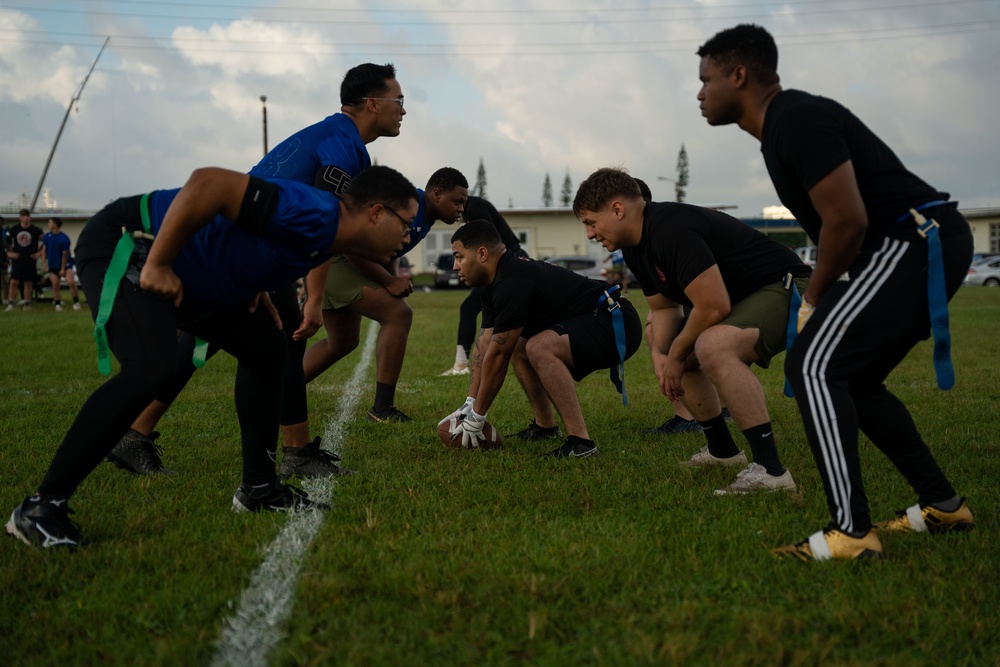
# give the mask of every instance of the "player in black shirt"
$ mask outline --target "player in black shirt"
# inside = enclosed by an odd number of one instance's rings
[[[26,309],[30,308],[32,294],[37,276],[36,261],[42,254],[41,239],[45,232],[31,223],[31,212],[22,208],[19,213],[19,224],[11,226],[8,231],[7,256],[10,260],[10,279],[8,311],[13,310],[17,294],[20,289],[23,297],[22,306]]]
[[[947,302],[961,284],[972,258],[972,235],[955,202],[905,169],[893,151],[847,109],[831,100],[794,90],[782,90],[777,72],[777,48],[771,35],[759,26],[743,24],[717,34],[699,49],[701,89],[698,96],[703,114],[711,126],[735,123],[760,141],[764,160],[780,199],[817,244],[817,262],[799,314],[799,335],[785,360],[786,374],[796,396],[810,445],[824,483],[831,519],[826,528],[800,543],[774,550],[804,559],[880,557],[883,549],[872,525],[858,457],[858,430],[863,431],[908,480],[918,497],[918,503],[877,527],[899,531],[943,532],[972,529],[974,517],[937,464],[904,405],[883,384],[888,375],[933,327],[935,342],[935,364],[940,388],[949,389],[954,380],[950,362]]]
[[[598,451],[590,438],[573,384],[597,369],[610,369],[619,389],[623,362],[634,354],[641,341],[641,325],[634,306],[607,285],[553,265],[520,257],[505,247],[496,228],[488,221],[473,221],[459,228],[452,237],[456,266],[464,283],[482,287],[482,331],[474,349],[472,378],[465,406],[448,416],[464,416],[453,435],[462,438],[463,446],[474,447],[483,440],[482,429],[486,414],[503,384],[509,363],[513,360],[517,375],[532,405],[536,422],[554,421],[550,412],[553,403],[564,423],[568,437],[562,446],[545,455],[553,457],[587,457]]]
[[[662,392],[672,400],[682,400],[700,424],[708,442],[684,466],[747,465],[733,484],[716,491],[718,495],[759,491],[792,490],[796,488],[790,472],[780,463],[762,386],[750,366],[754,363],[767,369],[772,357],[785,349],[793,282],[804,288],[811,270],[788,248],[724,213],[685,204],[645,202],[634,179],[621,169],[600,169],[581,183],[574,201],[574,212],[587,227],[587,237],[601,243],[609,251],[621,249],[626,263],[639,280],[650,307],[654,366]],[[721,395],[753,451],[753,463],[737,448],[722,416]],[[692,309],[685,321],[682,307]]]
[[[481,311],[481,299],[479,287],[472,287],[460,307],[460,314],[457,337],[456,356],[454,366],[440,375],[444,376],[467,375],[469,371],[468,366],[468,355],[476,337],[476,321]],[[528,256],[521,247],[517,236],[503,217],[489,201],[480,197],[468,197],[462,217],[465,222],[473,220],[486,220],[495,226],[501,237],[502,243],[517,256]]]

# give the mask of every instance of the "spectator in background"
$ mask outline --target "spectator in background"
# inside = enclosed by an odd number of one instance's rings
[[[8,238],[8,229],[4,226],[5,222],[4,218],[0,215],[0,250],[3,254],[3,259],[0,263],[0,296],[6,305],[9,286],[9,260],[7,253],[9,247]]]
[[[37,277],[36,261],[42,254],[40,243],[43,233],[41,229],[31,223],[31,212],[27,209],[21,209],[19,213],[19,224],[10,228],[9,235],[9,247],[6,256],[11,259],[9,300],[6,310],[13,311],[18,290],[22,290],[22,299],[20,303],[25,311],[30,308],[33,287]]]
[[[73,301],[73,308],[76,312],[81,310],[77,286],[75,282],[74,263],[70,250],[71,243],[68,236],[61,232],[62,220],[57,217],[49,218],[47,225],[49,230],[42,238],[42,252],[43,264],[46,268],[53,292],[54,307],[56,311],[62,311],[60,278],[65,278]]]

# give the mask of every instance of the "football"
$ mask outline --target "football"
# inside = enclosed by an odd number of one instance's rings
[[[461,448],[461,437],[460,435],[453,440],[451,436],[451,432],[457,425],[461,418],[453,417],[448,420],[440,424],[438,428],[438,434],[439,438],[446,447],[456,449]],[[486,421],[483,428],[483,433],[485,440],[480,443],[478,449],[492,450],[500,448],[502,444],[502,438],[499,433],[493,425]]]

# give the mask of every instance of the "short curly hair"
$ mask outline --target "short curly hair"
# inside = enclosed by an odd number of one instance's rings
[[[721,31],[704,43],[696,52],[699,57],[709,57],[721,66],[727,75],[738,65],[743,65],[754,79],[759,83],[766,85],[776,84],[781,80],[777,74],[778,52],[776,44],[770,33],[762,27],[754,24],[741,24],[734,27]]]

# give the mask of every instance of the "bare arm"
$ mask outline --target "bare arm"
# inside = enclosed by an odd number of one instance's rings
[[[667,375],[670,349],[683,325],[683,310],[680,305],[662,295],[647,296],[647,301],[650,307],[650,344],[652,361],[661,391],[665,396],[668,392]]]
[[[731,311],[731,302],[718,265],[714,265],[697,276],[685,289],[685,294],[692,303],[692,308],[686,323],[671,345],[668,355],[683,363],[693,353],[695,344],[698,338],[705,330],[723,320]]]
[[[303,319],[302,324],[293,334],[293,340],[307,340],[318,331],[323,324],[322,311],[322,304],[325,293],[326,281],[330,266],[330,262],[326,261],[311,270],[305,277],[306,299],[302,309]]]
[[[233,220],[237,219],[250,176],[238,172],[216,168],[204,168],[194,171],[168,208],[140,276],[140,287],[161,296],[174,299],[175,304],[179,304],[182,297],[182,285],[172,268],[172,263],[186,242],[197,230],[206,225],[218,214]]]
[[[491,333],[489,343],[482,358],[478,386],[475,395],[475,404],[474,409],[477,414],[485,415],[503,386],[511,358],[517,345],[522,329],[518,328],[498,333]]]
[[[817,260],[809,286],[803,296],[804,300],[813,305],[818,304],[826,290],[851,266],[856,259],[868,227],[867,215],[857,183],[852,162],[847,161],[832,171],[811,189],[809,195],[814,207],[821,218],[822,226],[817,243]]]
[[[395,297],[405,297],[412,293],[413,289],[412,284],[408,279],[400,277],[397,273],[399,260],[395,258],[391,261],[388,268],[375,262],[353,255],[346,255],[349,261],[366,277],[382,285]]]

